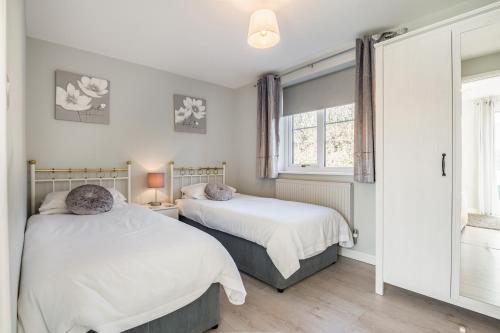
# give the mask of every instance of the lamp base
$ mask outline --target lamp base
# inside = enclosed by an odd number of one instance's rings
[[[148,204],[151,206],[160,206],[163,204],[160,202],[149,202]]]

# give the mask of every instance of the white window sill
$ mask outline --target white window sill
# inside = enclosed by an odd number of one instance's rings
[[[314,175],[335,176],[344,176],[353,177],[353,173],[351,172],[342,172],[322,171],[304,171],[296,170],[298,171],[292,170],[285,170],[277,172],[280,174],[303,175]]]

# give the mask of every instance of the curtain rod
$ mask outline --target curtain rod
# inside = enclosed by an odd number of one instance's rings
[[[280,78],[284,76],[298,71],[307,68],[312,68],[316,65],[322,62],[330,59],[345,53],[355,50],[355,46],[344,50],[316,60],[312,62],[284,72],[279,74],[275,74],[275,78]],[[375,42],[375,43],[398,36],[404,34],[408,32],[408,28],[404,27],[396,31],[388,31],[380,33],[369,35]],[[257,84],[254,84],[254,87],[257,87]]]
[[[308,64],[299,67],[292,70],[287,71],[280,74],[279,77],[285,76],[303,69],[308,68],[312,68],[316,65],[320,63],[325,61],[343,54],[351,51],[355,49],[355,47],[351,47],[351,48],[338,52],[322,58]]]
[[[315,61],[290,70],[286,71],[282,73],[278,74],[275,75],[275,78],[280,78],[284,76],[301,70],[307,68],[312,68],[316,65],[322,62],[351,51],[355,49],[355,46],[344,50],[316,60]],[[252,86],[257,87],[257,83]]]
[[[355,45],[354,47],[348,48],[325,57],[319,59],[313,62],[282,73],[276,76],[281,77],[295,72],[305,68],[311,67],[311,68],[320,63],[340,55],[351,51],[356,49]],[[382,39],[388,39],[404,34],[408,32],[408,28],[402,28],[396,31],[388,31],[380,33],[369,35],[376,43]]]

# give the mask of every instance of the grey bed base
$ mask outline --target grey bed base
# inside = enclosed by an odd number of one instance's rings
[[[219,284],[217,283],[211,285],[205,293],[193,302],[171,313],[152,321],[126,331],[123,333],[201,333],[211,329],[217,328],[219,321],[220,312],[219,305]],[[87,333],[96,333],[94,330]]]
[[[203,225],[184,216],[180,216],[179,220],[187,224],[206,232],[216,238],[227,250],[235,262],[239,270],[260,280],[275,288],[280,292],[319,271],[333,264],[337,261],[337,244],[330,246],[323,252],[310,258],[304,260],[300,260],[300,269],[287,279],[284,278],[272,262],[264,247],[257,244],[236,236],[203,226]]]

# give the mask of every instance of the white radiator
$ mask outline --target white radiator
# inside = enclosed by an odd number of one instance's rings
[[[334,209],[341,213],[347,221],[352,229],[354,228],[353,223],[353,216],[352,183],[342,182],[310,181],[286,179],[278,179],[276,182],[276,195],[278,199],[316,204]]]

